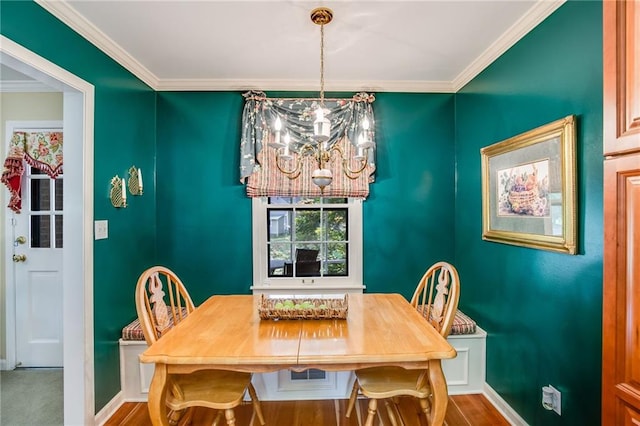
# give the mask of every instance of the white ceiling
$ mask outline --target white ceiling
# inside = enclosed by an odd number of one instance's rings
[[[325,90],[333,91],[455,92],[561,5],[565,0],[477,0],[351,1],[265,0],[250,1],[180,0],[69,0],[63,1],[35,0],[42,6],[104,51],[154,89],[159,90],[320,90],[320,27],[312,23],[309,16],[311,9],[326,5],[334,11],[334,20],[325,27]]]

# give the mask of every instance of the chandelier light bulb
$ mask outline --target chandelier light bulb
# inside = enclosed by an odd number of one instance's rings
[[[292,157],[290,153],[290,134],[287,132],[284,137],[284,151],[282,155],[280,157],[284,160],[288,160],[292,159]]]
[[[279,117],[277,117],[274,124],[275,136],[274,144],[277,146],[281,146],[281,140],[280,142],[282,123]]]
[[[324,115],[324,111],[320,105],[316,111],[316,119],[314,123],[314,134],[313,139],[320,143],[325,142],[329,140],[330,134],[330,123],[328,119]]]
[[[369,129],[370,125],[369,121],[367,117],[365,117],[362,123],[362,127],[366,132]]]

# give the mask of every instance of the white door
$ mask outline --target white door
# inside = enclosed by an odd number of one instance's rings
[[[63,367],[63,333],[62,308],[63,284],[62,280],[63,222],[63,179],[61,175],[54,180],[39,170],[26,165],[22,183],[22,206],[21,213],[12,215],[11,223],[13,227],[12,250],[7,250],[13,261],[13,276],[15,281],[16,313],[16,365],[22,367]]]

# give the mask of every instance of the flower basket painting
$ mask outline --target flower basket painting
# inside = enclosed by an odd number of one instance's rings
[[[576,253],[576,195],[575,168],[575,115],[564,118],[495,144],[481,149],[482,171],[483,240],[491,241],[574,254]]]
[[[550,213],[549,194],[549,178],[548,174],[549,160],[543,160],[498,171],[497,175],[498,181],[498,215],[502,216],[517,215],[527,216],[548,217]]]

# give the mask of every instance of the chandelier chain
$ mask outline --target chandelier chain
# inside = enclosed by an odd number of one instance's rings
[[[320,52],[320,103],[324,108],[324,24],[322,24],[320,29],[321,33]]]

